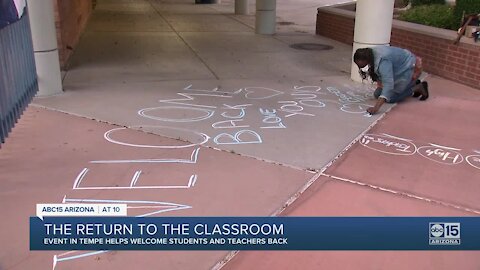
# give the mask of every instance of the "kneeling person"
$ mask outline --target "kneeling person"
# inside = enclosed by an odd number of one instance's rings
[[[429,97],[428,88],[428,83],[425,81],[421,83],[418,79],[422,71],[422,67],[421,58],[417,57],[409,51],[401,48],[386,46],[379,46],[370,48],[362,48],[357,50],[354,55],[354,61],[357,65],[362,79],[367,79],[369,76],[377,85],[374,95],[378,100],[375,106],[367,109],[370,114],[375,114],[385,102],[390,103],[394,103],[399,102],[410,96],[416,97],[420,97],[420,100],[425,100]]]

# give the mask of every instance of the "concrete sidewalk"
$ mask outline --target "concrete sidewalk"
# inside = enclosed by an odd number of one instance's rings
[[[251,27],[232,14],[218,11],[215,5],[195,5],[187,1],[131,1],[118,4],[111,1],[100,1],[74,56],[64,82],[66,93],[55,97],[37,99],[36,104],[61,111],[128,127],[169,126],[203,133],[213,139],[206,142],[208,146],[298,168],[321,169],[354,139],[378,118],[365,115],[366,108],[370,105],[371,89],[361,84],[355,84],[345,76],[350,69],[351,47],[310,34],[300,34],[293,30],[272,37],[255,35]],[[297,43],[315,43],[330,46],[331,50],[320,51],[298,50],[289,46]],[[165,133],[158,129],[148,129],[154,134],[189,140],[180,134]],[[291,155],[293,148],[297,154]]]
[[[65,92],[60,95],[36,99],[0,151],[0,201],[12,208],[2,208],[6,228],[20,228],[18,235],[0,231],[0,241],[13,243],[0,249],[0,269],[51,269],[53,256],[62,259],[55,269],[151,269],[159,265],[167,269],[206,269],[224,265],[225,252],[111,252],[75,258],[80,253],[32,252],[28,250],[28,223],[26,217],[33,215],[35,203],[59,203],[66,195],[67,202],[101,200],[130,201],[131,215],[195,216],[250,215],[304,215],[349,216],[480,215],[478,145],[480,95],[476,90],[435,77],[429,77],[432,98],[425,102],[412,99],[398,106],[385,105],[377,116],[365,115],[366,108],[374,103],[371,86],[354,83],[349,78],[352,47],[312,34],[311,19],[304,19],[302,11],[321,2],[302,0],[297,9],[292,9],[293,1],[279,1],[279,22],[294,22],[279,25],[277,36],[256,36],[252,27],[254,16],[233,16],[233,1],[224,0],[221,5],[196,5],[186,0],[100,0],[64,78]],[[458,269],[477,269],[480,265],[479,252],[415,252],[403,253],[379,252],[241,252],[225,268],[238,269],[449,269],[456,265]],[[330,49],[319,51],[293,49],[299,43],[316,43]],[[378,137],[411,147],[398,149],[380,144]],[[158,162],[132,163],[135,160],[154,160]],[[151,211],[152,204],[162,211]],[[110,163],[121,160],[123,165]]]

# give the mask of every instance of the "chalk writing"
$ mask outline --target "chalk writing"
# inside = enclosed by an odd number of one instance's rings
[[[245,104],[232,106],[225,104],[223,104],[223,109],[232,110],[240,110],[239,114],[237,115],[232,116],[227,113],[229,112],[223,112],[221,115],[226,118],[235,119],[243,118],[245,115],[246,114],[245,111],[248,106],[252,106],[252,104]]]
[[[216,106],[206,105],[195,104],[194,102],[192,105],[191,101],[195,100],[195,96],[204,97],[210,97],[225,98],[229,98],[233,97],[228,95],[222,94],[202,94],[182,93],[178,93],[176,94],[185,98],[170,99],[166,100],[159,100],[160,103],[170,104],[184,106],[192,106],[197,107],[214,109],[217,108]],[[195,101],[198,103],[198,100]]]
[[[123,142],[116,140],[112,138],[112,133],[128,129],[124,127],[112,129],[108,131],[104,134],[104,138],[108,141],[115,144],[126,146],[144,148],[172,149],[187,148],[199,145],[205,144],[210,138],[209,136],[203,133],[198,132],[185,129],[171,127],[163,126],[151,126],[146,125],[142,126],[132,126],[129,128],[145,128],[164,129],[185,132],[200,136],[202,140],[198,143],[190,143],[182,145],[156,145],[136,144]]]
[[[224,117],[228,119],[234,119],[232,120],[226,120],[217,122],[212,124],[212,127],[215,129],[228,128],[226,129],[237,128],[247,128],[251,126],[247,125],[243,125],[239,124],[236,123],[243,122],[244,122],[243,116],[244,118],[246,114],[246,109],[247,107],[252,105],[253,104],[248,104],[236,105],[232,106],[230,105],[224,104],[222,109],[229,110],[237,110],[239,114],[235,115],[230,115],[228,111],[221,114]]]
[[[244,89],[245,93],[245,98],[250,99],[267,99],[272,98],[279,95],[283,95],[281,94],[285,93],[274,89],[263,87],[247,87]]]
[[[88,168],[84,168],[78,175],[76,178],[75,182],[74,180],[73,189],[74,189],[78,187],[83,179],[87,173],[88,172]]]
[[[191,206],[167,202],[153,201],[142,201],[120,200],[98,199],[71,199],[64,197],[63,203],[110,203],[127,204],[127,209],[146,210],[146,213],[136,215],[136,217],[143,217],[150,216],[166,212],[183,210],[192,208]],[[55,270],[58,263],[73,260],[87,257],[109,252],[110,251],[104,250],[106,251],[70,251],[55,255],[54,254],[53,261],[53,270]]]
[[[317,100],[319,94],[326,94],[322,92],[319,92],[323,89],[322,88],[318,86],[304,86],[302,87],[294,86],[294,90],[291,94],[292,97],[296,100],[298,100],[300,104],[305,106],[318,108],[322,108],[326,106],[326,105],[322,100],[318,99]]]
[[[417,147],[412,141],[387,134],[380,135],[374,134],[366,134],[360,139],[360,144],[366,147],[376,151],[388,154],[397,155],[412,155],[416,153]]]
[[[304,111],[304,107],[299,105],[299,103],[295,101],[278,101],[279,104],[283,104],[282,105],[280,109],[282,111],[288,113],[285,117],[286,118],[297,115],[311,116],[315,116],[314,114],[302,112]]]
[[[133,177],[132,176],[132,180],[130,186],[130,187],[134,187],[138,181],[139,178],[142,172],[143,171],[136,171]]]
[[[343,103],[352,103],[361,102],[364,100],[357,97],[351,96],[347,94],[343,93],[338,89],[334,87],[327,87],[327,90],[338,97],[340,102]]]
[[[480,169],[480,155],[471,155],[466,157],[466,160],[468,164],[477,169]]]
[[[459,164],[459,163],[463,162],[463,156],[457,152],[461,149],[458,149],[431,144],[428,146],[423,146],[418,149],[418,153],[422,156],[436,162],[449,165]]]
[[[130,163],[178,163],[191,164],[195,164],[197,161],[200,148],[195,148],[192,152],[190,159],[173,159],[175,158],[168,159],[138,159],[128,160],[130,159],[124,160],[94,160],[89,162],[89,163],[96,164],[109,164]]]
[[[254,131],[250,130],[241,130],[233,134],[226,133],[222,133],[218,135],[214,138],[214,142],[219,145],[230,145],[253,144],[258,144],[262,143],[262,139],[260,135]]]
[[[174,203],[169,202],[153,201],[147,201],[125,200],[101,199],[76,199],[64,197],[63,203],[110,203],[127,204],[127,209],[145,210],[145,213],[135,215],[135,217],[145,217],[154,215],[166,212],[183,210],[192,208],[192,206]]]
[[[349,99],[349,102],[353,102],[351,103],[358,102],[364,102],[370,99],[372,99],[373,95],[370,93],[359,94],[352,92],[354,91],[350,91],[346,93],[352,97],[352,99]]]
[[[117,185],[113,186],[80,186],[85,177],[85,176],[90,169],[84,168],[79,174],[76,179],[73,186],[73,190],[109,190],[132,189],[176,189],[191,188],[197,179],[197,175],[192,175],[187,185],[156,185],[140,186],[136,185],[142,172],[137,170],[133,176],[129,186],[121,186]],[[193,164],[197,163],[200,148],[196,147],[191,154],[190,159],[167,158],[163,159],[146,159],[124,160],[99,160],[89,161],[93,164],[113,164],[144,163],[166,163]],[[126,128],[118,128],[107,131],[104,135],[104,138],[109,142],[123,146],[143,148],[183,148],[185,145],[178,146],[152,145],[134,144],[121,142],[111,139],[110,135],[113,131],[125,129]]]
[[[444,146],[431,143],[428,145],[417,147],[412,140],[402,138],[387,134],[366,134],[360,139],[359,143],[364,146],[373,150],[387,154],[402,155],[412,155],[416,153],[432,161],[443,164],[450,165],[454,165],[461,164],[465,159],[469,165],[477,169],[480,169],[480,152],[474,151],[476,154],[470,155],[465,158],[461,153],[461,149]]]
[[[320,91],[322,91],[322,87],[318,86],[294,86],[293,88],[294,92],[301,93],[301,92],[314,93],[321,93],[326,94]]]
[[[282,123],[282,119],[276,115],[276,110],[274,109],[271,111],[260,108],[260,112],[264,117],[262,121],[262,122],[266,124],[270,124],[270,126],[265,126],[260,128],[267,128],[265,129],[272,128],[286,128],[286,126]]]
[[[367,109],[372,106],[367,104],[353,103],[345,103],[347,104],[343,104],[340,108],[341,111],[349,113],[358,114],[365,114]]]
[[[273,129],[286,129],[288,120],[293,116],[306,117],[315,117],[318,109],[327,107],[327,102],[336,103],[340,111],[353,114],[361,114],[368,118],[372,116],[366,112],[369,105],[361,103],[367,99],[369,93],[353,88],[345,87],[350,91],[346,93],[335,87],[328,87],[324,89],[320,86],[311,85],[301,86],[295,85],[288,94],[289,98],[278,98],[282,96],[286,97],[285,92],[273,88],[258,86],[252,86],[231,90],[220,90],[220,86],[209,89],[195,87],[191,84],[176,93],[180,97],[158,101],[169,106],[147,108],[140,110],[138,114],[149,119],[179,124],[185,123],[206,121],[219,114],[225,119],[217,119],[211,125],[214,130],[227,129],[234,129],[235,133],[228,133],[212,134],[214,144],[246,144],[250,143],[257,144],[261,142],[261,133],[252,129],[251,121],[246,119],[248,108],[255,108],[253,104],[247,103],[235,105],[222,102],[226,98],[241,98],[249,100],[258,100],[277,99],[277,106],[266,111],[260,107],[261,117],[260,130]],[[329,100],[324,97],[334,94],[339,100]],[[253,136],[257,139],[243,139],[248,136]],[[221,108],[217,106],[218,102],[222,104]],[[241,134],[242,139],[238,139]]]
[[[189,179],[187,184],[183,185],[146,185],[148,186],[136,185],[139,179],[142,172],[140,171],[136,171],[131,180],[130,185],[126,186],[121,186],[117,185],[113,186],[80,186],[81,182],[82,181],[78,182],[77,186],[74,186],[73,190],[123,190],[144,189],[188,189],[194,187],[198,177],[197,175],[191,175]]]
[[[220,121],[213,124],[212,123],[212,127],[216,129],[225,128],[247,128],[250,126],[248,125],[237,125],[237,122],[242,122],[245,120],[241,119],[236,119],[238,120],[230,120]]]
[[[165,106],[161,107],[146,108],[139,111],[138,110],[138,114],[144,117],[155,120],[159,121],[172,122],[193,122],[200,121],[208,119],[214,115],[215,111],[209,109],[201,108],[188,107],[172,106]],[[196,117],[174,118],[162,117],[158,116],[154,116],[146,113],[153,111],[157,112],[165,111],[166,113],[173,114],[180,116],[185,116],[193,112],[200,112],[203,114]],[[185,111],[181,113],[175,113],[175,110],[180,111]]]

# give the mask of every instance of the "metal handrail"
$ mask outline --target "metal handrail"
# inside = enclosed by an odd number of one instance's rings
[[[27,106],[38,91],[38,81],[36,73],[34,53],[29,20],[28,9],[19,20],[0,29],[0,147],[16,123]]]

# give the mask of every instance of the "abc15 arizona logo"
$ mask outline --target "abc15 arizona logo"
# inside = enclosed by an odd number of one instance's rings
[[[429,245],[461,245],[460,232],[460,223],[450,223],[434,222],[430,222],[429,225]]]

